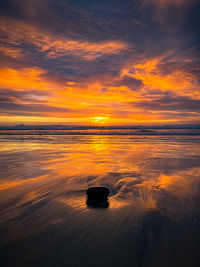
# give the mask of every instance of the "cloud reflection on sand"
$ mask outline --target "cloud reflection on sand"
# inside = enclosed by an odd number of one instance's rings
[[[200,162],[199,158],[200,144],[199,137],[171,137],[93,136],[66,136],[24,136],[0,137],[1,148],[0,161],[1,174],[0,187],[0,227],[1,245],[3,249],[3,260],[6,266],[45,266],[67,266],[88,266],[88,258],[93,264],[98,258],[99,266],[198,266],[197,262],[199,257],[198,247],[199,241],[198,235],[199,231]],[[110,190],[107,208],[94,208],[87,204],[86,190],[90,186],[107,186]]]
[[[85,199],[85,191],[88,186],[96,186],[103,185],[108,187],[111,192],[109,200],[109,208],[119,208],[125,206],[139,206],[143,209],[155,209],[160,205],[160,201],[165,193],[179,199],[190,198],[198,193],[200,178],[199,179],[200,170],[199,166],[200,158],[193,153],[199,149],[195,143],[189,142],[180,145],[171,138],[168,142],[158,141],[146,138],[146,141],[138,142],[137,138],[134,140],[128,137],[89,136],[91,137],[82,137],[79,143],[73,142],[73,138],[61,141],[62,137],[54,137],[53,143],[48,143],[38,139],[31,141],[14,141],[6,147],[5,142],[1,157],[2,171],[2,179],[0,184],[0,188],[2,195],[1,204],[8,199],[17,198],[16,203],[21,206],[24,202],[34,203],[38,202],[42,199],[53,199],[78,210],[87,210]]]

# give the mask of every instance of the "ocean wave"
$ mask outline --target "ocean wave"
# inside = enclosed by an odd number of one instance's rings
[[[92,129],[70,130],[19,130],[8,130],[4,129],[6,130],[0,130],[0,135],[142,135],[146,136],[159,135],[189,135],[196,136],[200,135],[200,129]]]

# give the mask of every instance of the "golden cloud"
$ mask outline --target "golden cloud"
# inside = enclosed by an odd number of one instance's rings
[[[47,83],[39,76],[45,73],[42,69],[38,68],[25,68],[18,70],[17,70],[10,68],[3,68],[1,69],[0,70],[0,85],[1,87],[18,89],[18,90],[23,89],[43,89],[48,87]]]
[[[159,57],[161,58],[156,58],[144,61],[141,63],[136,64],[122,70],[122,76],[124,75],[129,76],[142,81],[143,85],[143,90],[148,90],[171,91],[178,95],[185,96],[191,96],[196,98],[200,98],[199,88],[199,84],[198,80],[196,76],[190,73],[188,73],[181,69],[173,70],[170,72],[165,73],[162,69],[162,63],[163,57]]]

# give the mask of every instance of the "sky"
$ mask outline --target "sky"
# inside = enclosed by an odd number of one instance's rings
[[[5,125],[10,124],[54,124],[109,125],[132,124],[198,124],[200,120],[200,17],[200,1],[194,0],[69,0],[1,0],[0,5],[0,123]]]

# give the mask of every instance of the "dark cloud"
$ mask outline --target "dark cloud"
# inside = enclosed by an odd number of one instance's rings
[[[8,89],[1,89],[0,92],[0,111],[1,115],[5,114],[13,115],[30,116],[41,115],[45,116],[45,114],[52,113],[67,113],[71,111],[69,108],[63,108],[59,107],[51,106],[44,101],[44,97],[47,97],[47,94],[44,93],[39,91],[38,92],[32,91],[16,91]]]
[[[18,91],[7,88],[1,88],[0,91],[0,99],[14,99],[17,101],[22,101],[20,100],[33,102],[38,101],[36,102],[42,101],[44,100],[40,100],[48,97],[52,95],[51,94],[50,92],[44,92],[39,90],[35,91],[36,90],[30,90],[30,89],[26,91],[22,90]]]
[[[118,79],[112,82],[111,85],[114,86],[118,87],[121,86],[126,86],[130,89],[134,91],[138,91],[141,88],[142,84],[143,86],[142,81],[138,80],[128,76],[124,76],[122,79]]]
[[[47,71],[52,77],[52,72],[59,77],[76,76],[87,78],[95,74],[109,74],[112,76],[116,76],[125,62],[138,60],[142,57],[149,58],[159,56],[170,49],[177,50],[176,53],[184,52],[199,43],[198,25],[200,25],[198,12],[200,5],[196,2],[193,3],[185,16],[181,20],[182,24],[174,28],[173,18],[177,16],[177,12],[183,13],[183,7],[174,10],[174,6],[169,6],[162,11],[168,13],[168,9],[175,13],[167,17],[172,25],[171,29],[167,32],[159,26],[159,21],[155,20],[156,15],[152,12],[150,7],[142,5],[142,1],[137,0],[133,1],[128,0],[120,1],[113,0],[105,1],[70,1],[64,0],[52,1],[54,0],[46,1],[33,0],[27,1],[23,0],[19,1],[15,0],[2,0],[0,6],[2,15],[1,22],[6,18],[13,18],[13,28],[19,29],[18,21],[20,21],[28,25],[34,26],[47,35],[49,33],[59,40],[59,38],[68,38],[73,40],[99,42],[106,41],[120,41],[129,44],[129,50],[125,51],[119,55],[110,56],[102,54],[100,59],[95,59],[89,62],[85,59],[81,58],[72,53],[58,58],[54,58],[48,59],[46,51],[39,51],[35,45],[31,43],[27,43],[28,40],[22,40],[14,46],[22,50],[22,55],[19,59],[13,58],[2,58],[2,65],[6,63],[9,67],[13,61],[15,67],[34,66],[39,66]],[[1,37],[6,43],[6,36]],[[198,51],[194,51],[194,55],[196,56]],[[187,56],[191,58],[191,53]]]
[[[20,103],[12,102],[12,99],[3,99],[2,103],[0,99],[1,104],[0,105],[0,111],[1,115],[9,115],[32,116],[48,116],[49,112],[51,114],[59,113],[63,113],[65,114],[71,112],[71,109],[66,108],[62,108],[51,106],[47,104],[42,104],[36,103],[38,104],[32,104],[28,103],[24,104]]]
[[[200,112],[200,100],[198,99],[192,99],[187,97],[179,96],[173,96],[167,95],[158,99],[147,101],[149,100],[142,101],[135,103],[133,101],[132,105],[135,107],[141,108],[145,110],[156,111],[181,111],[196,112]]]

